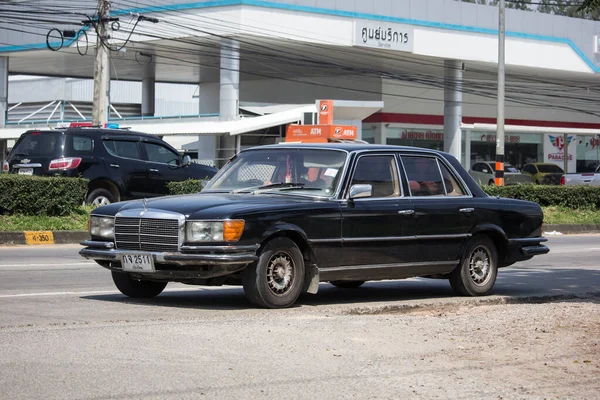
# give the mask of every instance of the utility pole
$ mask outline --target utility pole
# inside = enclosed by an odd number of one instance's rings
[[[505,105],[505,0],[499,0],[499,23],[498,46],[498,83],[497,106],[497,123],[496,156],[496,167],[495,180],[496,186],[504,186],[504,172],[505,150],[505,134],[504,130],[505,116],[504,117]]]
[[[108,38],[106,24],[108,21],[110,9],[110,0],[98,0],[98,12],[97,31],[96,54],[94,69],[94,87],[93,94],[92,125],[104,125],[108,120],[109,94],[109,49],[103,43],[108,43]]]

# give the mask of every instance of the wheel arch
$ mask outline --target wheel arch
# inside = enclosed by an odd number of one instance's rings
[[[293,224],[281,223],[273,226],[265,231],[259,248],[257,252],[259,255],[267,243],[276,238],[283,237],[287,238],[294,242],[298,247],[303,257],[305,265],[303,292],[314,294],[318,292],[320,277],[315,253],[306,233],[303,229]]]
[[[121,201],[121,192],[119,186],[111,180],[104,178],[99,178],[93,180],[89,182],[88,187],[88,191],[86,195],[86,199],[95,189],[104,189],[109,191],[115,197],[116,201]]]
[[[483,224],[474,228],[471,232],[472,236],[483,235],[489,237],[495,245],[498,256],[498,262],[501,263],[504,261],[508,253],[508,237],[503,229],[496,225],[490,224]],[[460,254],[464,254],[465,246]]]

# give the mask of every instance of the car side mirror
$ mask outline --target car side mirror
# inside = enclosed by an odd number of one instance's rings
[[[368,184],[356,184],[358,185],[353,185],[350,189],[349,199],[365,198],[372,197],[372,186]]]
[[[188,155],[184,155],[182,159],[181,166],[182,168],[185,167],[189,166],[191,163],[191,157]]]

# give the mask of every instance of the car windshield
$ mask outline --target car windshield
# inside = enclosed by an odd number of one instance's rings
[[[538,164],[537,167],[540,173],[563,173],[564,171],[559,166],[550,164]]]
[[[16,144],[11,153],[13,155],[17,157],[34,157],[53,156],[57,153],[59,153],[59,148],[63,145],[62,140],[63,136],[61,132],[32,132],[23,134]]]
[[[294,193],[315,196],[331,196],[334,192],[342,173],[343,168],[347,158],[347,152],[331,149],[304,149],[277,148],[245,151],[240,154],[220,170],[218,174],[209,182],[203,191],[215,191],[248,192],[258,193],[265,192]]]

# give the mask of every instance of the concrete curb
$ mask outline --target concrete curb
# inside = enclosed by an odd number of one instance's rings
[[[54,244],[77,244],[84,240],[89,240],[91,235],[86,231],[52,231],[54,240]],[[24,232],[0,232],[0,244],[11,245],[24,245],[28,244]]]
[[[574,300],[593,301],[600,301],[600,292],[586,292],[584,293],[568,293],[556,295],[524,296],[519,296],[515,297],[505,296],[496,297],[492,295],[486,298],[472,297],[462,300],[463,299],[435,302],[430,302],[418,304],[405,304],[383,305],[353,307],[345,310],[341,313],[349,315],[370,315],[393,314],[409,314],[433,308],[437,309],[444,308],[449,310],[464,307],[471,307],[491,305],[532,304],[541,304],[554,302]]]
[[[544,224],[544,232],[550,232],[554,231],[559,232],[563,234],[572,234],[595,233],[600,233],[600,224],[577,225],[561,224]]]

